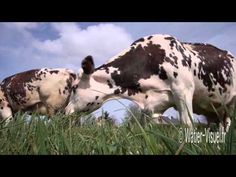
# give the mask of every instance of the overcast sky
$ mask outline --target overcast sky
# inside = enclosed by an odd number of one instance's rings
[[[81,61],[86,55],[92,55],[95,61],[95,65],[98,66],[105,62],[111,57],[130,45],[135,40],[143,36],[160,33],[173,35],[181,41],[190,42],[197,42],[210,43],[218,47],[229,51],[236,56],[236,23],[168,23],[128,23],[68,23],[11,23],[0,23],[0,80],[10,75],[27,70],[35,68],[48,67],[62,67],[71,69],[77,72],[79,70]],[[118,118],[122,118],[125,107],[116,101],[109,101],[102,108]],[[101,109],[96,111],[96,115],[101,114]],[[121,101],[126,105],[130,103],[129,101]]]

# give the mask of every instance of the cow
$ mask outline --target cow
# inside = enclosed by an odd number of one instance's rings
[[[189,127],[193,127],[192,120],[193,116],[193,112],[205,115],[212,120],[218,120],[221,122],[229,122],[229,113],[233,111],[236,92],[236,66],[235,59],[229,52],[220,49],[210,44],[181,42],[173,36],[164,34],[157,34],[143,37],[135,41],[131,45],[99,67],[95,68],[93,57],[89,55],[82,60],[81,69],[78,75],[78,83],[73,90],[71,94],[69,103],[66,108],[66,114],[70,114],[76,111],[86,111],[91,112],[97,109],[107,100],[118,98],[122,98],[130,100],[138,104],[143,110],[150,110],[153,114],[153,118],[158,120],[165,110],[173,106],[178,110],[181,122]]]
[[[19,111],[35,112],[41,114],[47,115],[50,117],[58,111],[63,111],[68,102],[73,86],[76,82],[77,76],[73,71],[67,69],[59,68],[52,69],[48,68],[43,68],[41,69],[35,69],[19,73],[12,76],[6,78],[1,82],[0,87],[0,120],[8,122],[12,119],[14,114]]]

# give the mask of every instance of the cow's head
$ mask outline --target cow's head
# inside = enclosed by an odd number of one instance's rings
[[[94,74],[95,70],[93,58],[92,56],[88,56],[83,59],[83,60],[81,64],[81,69],[78,75],[78,84],[74,86],[73,90],[71,94],[69,103],[66,108],[66,114],[70,114],[76,111],[78,111],[91,112],[100,107],[107,93],[103,93],[104,90],[109,89],[109,87],[104,80],[102,75],[98,76],[98,73]]]

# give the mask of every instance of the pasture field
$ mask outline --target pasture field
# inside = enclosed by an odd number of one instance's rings
[[[3,124],[0,125],[0,155],[29,155],[67,155],[71,154],[76,155],[157,155],[218,155],[236,154],[236,139],[235,122],[233,118],[231,129],[226,135],[223,143],[207,142],[203,141],[199,142],[195,142],[196,140],[192,139],[188,142],[180,143],[180,137],[181,135],[180,130],[186,129],[185,127],[173,125],[157,125],[151,121],[141,124],[138,118],[134,116],[118,126],[109,123],[105,123],[100,126],[95,123],[92,119],[88,119],[83,125],[79,125],[77,120],[82,116],[79,114],[75,114],[71,116],[66,116],[59,114],[49,121],[43,119],[39,119],[37,115],[33,115],[31,120],[26,120],[25,116],[19,113],[15,116],[16,120],[9,123],[7,126]],[[196,130],[199,132],[204,132],[206,127],[198,125]],[[214,123],[211,127],[211,131],[216,131],[217,129]]]

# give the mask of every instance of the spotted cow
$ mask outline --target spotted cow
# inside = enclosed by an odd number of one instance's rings
[[[197,43],[189,43],[181,42],[172,36],[156,34],[144,37],[136,41],[129,47],[110,59],[109,61],[97,68],[94,68],[94,62],[92,56],[87,56],[82,62],[82,68],[79,75],[79,81],[71,95],[70,101],[66,109],[67,114],[72,113],[77,110],[84,111],[92,111],[100,107],[102,103],[110,99],[119,98],[123,98],[128,99],[136,103],[143,109],[151,110],[155,119],[158,120],[158,117],[168,108],[174,106],[179,112],[181,122],[192,127],[192,122],[193,112],[205,115],[211,120],[218,120],[223,121],[229,116],[225,108],[226,106],[229,111],[232,111],[236,94],[236,72],[235,74],[236,65],[235,58],[228,52],[209,44]]]
[[[17,111],[34,111],[42,114],[53,115],[57,111],[63,111],[68,102],[73,86],[76,82],[76,74],[70,70],[64,69],[54,69],[45,68],[39,69],[31,70],[13,75],[3,80],[0,85],[0,119],[7,121],[9,121]]]

